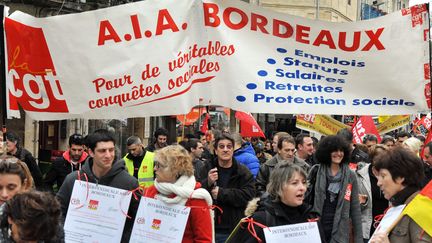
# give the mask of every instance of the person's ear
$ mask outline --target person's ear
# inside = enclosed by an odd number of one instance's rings
[[[397,184],[401,184],[402,185],[405,179],[406,178],[400,177],[399,177],[395,179],[395,181]]]
[[[30,184],[27,178],[23,180],[25,181],[23,183],[24,187],[23,190],[25,191],[30,190],[32,185]]]
[[[93,159],[94,155],[94,152],[90,149],[88,149],[88,153]]]

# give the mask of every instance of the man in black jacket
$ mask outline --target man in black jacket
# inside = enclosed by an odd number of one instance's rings
[[[255,194],[255,184],[254,179],[248,168],[243,165],[238,163],[233,157],[234,149],[234,139],[228,134],[223,134],[215,139],[214,147],[216,157],[212,160],[206,162],[202,177],[202,187],[207,189],[211,194],[214,200],[214,204],[222,209],[223,213],[215,209],[215,235],[216,243],[224,242],[235,227],[240,219],[244,217],[244,211],[248,202],[252,199]]]
[[[36,188],[40,190],[45,189],[44,182],[43,184],[42,174],[38,165],[35,158],[33,156],[29,151],[24,148],[22,148],[19,142],[19,138],[15,133],[11,132],[7,132],[6,134],[6,138],[7,154],[15,157],[25,163],[29,169],[34,181]]]
[[[63,153],[63,155],[55,160],[52,164],[51,168],[47,173],[45,177],[45,183],[50,191],[54,190],[53,189],[53,185],[55,184],[57,185],[57,189],[60,188],[67,175],[70,173],[81,169],[84,162],[87,159],[88,155],[84,150],[84,140],[82,135],[78,134],[74,134],[69,137],[69,149]]]

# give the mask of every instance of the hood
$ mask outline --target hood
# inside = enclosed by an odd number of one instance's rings
[[[250,217],[248,216],[252,216],[252,214],[258,211],[268,210],[270,211],[274,211],[274,209],[272,205],[272,202],[270,198],[268,193],[266,192],[259,198],[255,198],[248,202],[248,204],[245,210],[245,216]]]
[[[70,152],[69,148],[68,150],[64,152],[62,156],[63,156],[64,159],[70,163],[71,163]],[[84,151],[83,152],[78,162],[78,163],[82,163],[87,159],[88,155],[88,153]]]
[[[245,143],[243,146],[235,151],[234,152],[234,156],[237,156],[244,153],[248,153],[253,155],[256,156],[256,154],[251,144],[249,143]]]
[[[83,166],[82,170],[90,177],[93,177],[93,180],[98,181],[100,182],[98,183],[102,183],[106,181],[109,183],[113,178],[114,177],[121,172],[126,170],[125,165],[125,163],[123,159],[119,160],[114,160],[111,170],[105,175],[100,178],[97,178],[93,173],[92,169],[91,169],[93,165],[93,158],[89,156]]]

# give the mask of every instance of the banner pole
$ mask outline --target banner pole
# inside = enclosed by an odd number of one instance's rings
[[[4,20],[5,16],[4,15],[5,7],[4,5],[0,5],[0,11],[2,23],[1,24],[0,51],[1,59],[0,72],[0,77],[1,87],[2,95],[1,93],[2,111],[2,122],[3,142],[1,143],[5,143],[6,139],[6,135],[7,129],[6,125],[7,117],[7,106],[6,102],[7,102],[6,96],[8,93],[6,87],[6,72],[5,68],[6,63],[5,44]],[[5,149],[5,146],[2,146],[3,149]]]
[[[428,37],[429,41],[429,54],[430,52],[429,59],[429,66],[430,64],[429,71],[430,72],[429,74],[430,76],[428,77],[431,77],[432,61],[432,51],[431,34],[431,15],[431,10],[430,6],[432,2],[432,1],[428,1],[430,2],[426,4],[426,5],[428,12],[428,24],[429,28],[428,33],[429,33]],[[432,85],[429,86],[431,86],[430,89],[431,95],[432,93]],[[430,109],[430,113],[432,110],[432,106]],[[431,80],[428,81],[431,82]]]
[[[211,131],[211,121],[210,117],[211,119],[209,111],[209,106],[206,106],[206,110],[208,117],[209,115],[208,124],[208,131]]]

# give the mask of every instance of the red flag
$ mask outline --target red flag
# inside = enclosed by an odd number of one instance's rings
[[[205,118],[203,121],[200,131],[204,133],[206,133],[208,130],[208,124],[210,117],[210,116],[207,112]]]
[[[353,143],[362,143],[363,137],[367,134],[374,134],[378,139],[378,143],[380,143],[381,139],[377,129],[371,116],[361,116],[357,121],[353,127],[352,129],[353,137]]]
[[[429,118],[425,116],[419,120],[415,121],[414,124],[413,129],[414,133],[419,134],[426,135],[427,133],[430,129],[432,125],[432,119]]]
[[[429,144],[427,143],[432,142],[432,131],[431,131],[432,129],[430,129],[425,140],[424,145]],[[424,147],[426,146],[423,146],[423,148],[421,152],[421,157],[424,161],[425,160],[424,155]]]
[[[265,135],[253,116],[249,113],[241,112],[242,111],[237,111],[235,115],[236,119],[240,120],[240,134],[244,137],[261,137],[265,138]]]

